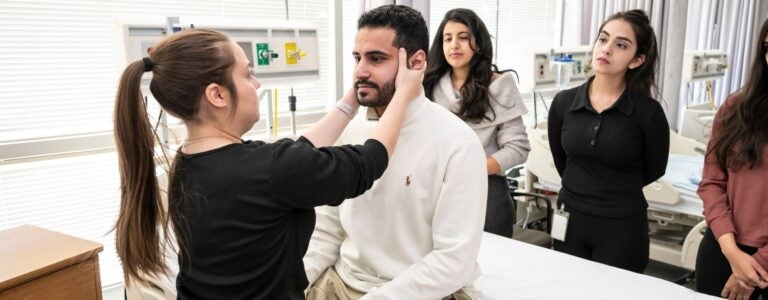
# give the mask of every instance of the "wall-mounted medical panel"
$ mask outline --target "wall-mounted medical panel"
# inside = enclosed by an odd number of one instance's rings
[[[685,83],[695,81],[717,79],[723,77],[728,66],[727,56],[724,51],[716,50],[706,50],[704,51],[685,51],[684,56],[682,74],[682,82]]]
[[[320,71],[318,31],[317,27],[312,24],[301,21],[278,21],[257,24],[243,21],[237,23],[209,22],[203,22],[193,23],[195,28],[206,28],[218,30],[228,34],[243,50],[248,58],[253,72],[263,85],[271,87],[286,86],[295,87],[307,84],[314,84],[319,79]],[[147,22],[123,23],[122,30],[126,62],[132,62],[148,55],[148,50],[170,32],[183,29],[158,19],[155,23]],[[182,27],[187,28],[194,26],[190,24]]]
[[[575,47],[556,48],[541,50],[536,50],[532,52],[533,72],[533,81],[534,89],[541,90],[555,88],[557,77],[557,69],[556,58],[561,57],[570,57],[572,61],[569,67],[570,71],[570,79],[569,85],[574,86],[584,82],[589,77],[589,63],[590,65],[592,51],[590,46],[577,46]]]

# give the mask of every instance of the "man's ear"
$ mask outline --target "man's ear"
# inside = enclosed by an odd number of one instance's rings
[[[630,63],[628,67],[630,68],[628,69],[634,69],[642,65],[645,61],[645,55],[641,55],[634,58],[633,59]]]
[[[223,108],[227,106],[228,91],[224,87],[220,85],[215,83],[211,83],[206,87],[204,91],[203,100],[208,104],[215,108]]]
[[[426,53],[425,51],[420,49],[421,50],[417,50],[414,54],[412,54],[408,60],[408,68],[411,69],[421,70],[425,65],[426,63]]]

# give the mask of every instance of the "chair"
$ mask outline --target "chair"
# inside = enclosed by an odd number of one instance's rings
[[[552,248],[552,239],[550,235],[551,230],[552,208],[552,202],[547,196],[540,194],[515,191],[517,187],[517,181],[508,177],[508,182],[510,186],[510,195],[512,200],[525,205],[525,213],[514,226],[513,235],[513,239],[548,248]],[[544,208],[545,216],[542,218],[534,216],[535,211],[540,211]]]

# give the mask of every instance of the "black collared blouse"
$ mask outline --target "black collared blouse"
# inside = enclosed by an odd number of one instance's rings
[[[558,199],[571,209],[584,213],[611,218],[621,218],[644,214],[648,206],[642,191],[643,187],[661,177],[665,172],[669,151],[669,126],[663,110],[659,102],[651,98],[633,94],[626,90],[612,106],[600,113],[592,107],[588,95],[590,80],[581,86],[560,92],[555,97],[550,108],[548,122],[548,137],[555,165],[562,179],[562,188]]]

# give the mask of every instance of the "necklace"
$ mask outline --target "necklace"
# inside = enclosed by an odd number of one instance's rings
[[[205,139],[221,137],[219,136],[210,135],[208,136],[204,136],[191,139],[185,139],[185,143],[191,143],[200,141]]]
[[[218,138],[219,139],[223,139],[232,142],[230,138],[222,136],[215,135],[212,135],[208,136],[204,136],[191,139],[185,139],[185,141],[184,145],[188,145],[200,142],[206,140]]]

